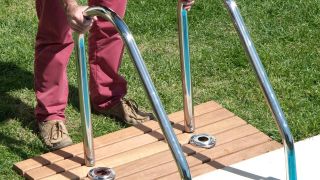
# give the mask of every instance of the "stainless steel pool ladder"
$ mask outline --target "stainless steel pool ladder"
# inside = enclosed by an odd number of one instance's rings
[[[175,135],[166,113],[160,101],[160,99],[154,86],[134,39],[126,24],[124,22],[117,14],[108,8],[104,7],[91,7],[84,11],[84,16],[91,17],[98,16],[112,23],[121,36],[128,50],[130,56],[134,63],[140,77],[157,118],[160,126],[176,163],[182,179],[191,179],[190,171],[187,162],[180,145]],[[78,81],[79,91],[80,107],[83,136],[85,165],[89,166],[94,166],[95,162],[93,143],[93,137],[90,113],[90,106],[86,65],[86,58],[84,36],[83,34],[79,34],[76,38],[76,49],[78,61],[77,60]]]
[[[273,117],[275,120],[279,131],[281,135],[284,146],[286,161],[287,175],[287,179],[293,180],[297,180],[296,163],[294,145],[294,140],[292,136],[284,114],[277,99],[260,59],[249,34],[239,10],[234,0],[225,0],[225,5],[227,8],[240,38],[243,46],[251,63],[267,102],[271,110]]]

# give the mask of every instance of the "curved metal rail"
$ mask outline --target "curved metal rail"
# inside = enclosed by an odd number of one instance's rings
[[[287,179],[293,180],[297,180],[296,167],[295,153],[294,146],[294,140],[287,123],[286,119],[267,76],[263,66],[254,46],[254,44],[250,37],[249,33],[246,27],[239,10],[234,0],[225,0],[225,4],[228,10],[233,21],[235,27],[240,37],[242,44],[244,47],[252,65],[257,77],[268,104],[271,110],[273,116],[276,121],[280,134],[281,134],[286,156]]]
[[[169,120],[165,111],[161,103],[158,95],[140,53],[132,35],[128,28],[121,18],[114,12],[108,8],[104,7],[91,7],[84,11],[84,15],[89,17],[98,16],[112,23],[124,40],[125,44],[139,74],[155,113],[158,119],[161,128],[172,153],[179,170],[182,179],[191,179],[191,176],[189,168],[180,145],[175,135]],[[80,65],[79,82],[80,101],[81,105],[82,123],[84,127],[84,140],[85,160],[87,165],[92,165],[94,161],[93,145],[92,140],[91,119],[86,115],[90,115],[90,105],[87,105],[88,96],[86,82],[87,78],[85,74],[86,72],[85,67],[85,61],[84,44],[83,35],[80,34],[78,37],[78,54],[78,60]]]
[[[93,143],[93,136],[91,118],[91,110],[90,105],[89,90],[87,74],[86,56],[84,36],[83,34],[76,34],[79,35],[75,37],[76,51],[76,55],[77,59],[76,64],[77,70],[78,86],[79,96],[80,110],[81,122],[83,138],[84,154],[85,164],[88,166],[94,166],[95,162],[95,159]]]
[[[179,39],[180,55],[181,72],[182,82],[183,95],[184,107],[184,112],[185,132],[186,132],[190,133],[195,131],[194,111],[193,107],[192,98],[192,92],[191,73],[191,69],[189,51],[188,27],[188,21],[187,12],[183,7],[183,3],[179,1],[177,6],[178,24]]]

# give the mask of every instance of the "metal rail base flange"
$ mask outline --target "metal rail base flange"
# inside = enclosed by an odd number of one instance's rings
[[[195,146],[208,149],[213,148],[216,144],[216,138],[213,136],[209,136],[211,135],[203,133],[201,134],[196,134],[192,136],[191,136],[190,140],[190,144]]]
[[[90,170],[88,174],[88,178],[91,180],[114,180],[115,178],[115,171],[113,169],[105,167],[96,167],[98,168],[94,168]]]

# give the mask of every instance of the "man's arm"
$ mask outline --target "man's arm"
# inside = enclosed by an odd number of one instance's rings
[[[178,0],[184,4],[183,8],[187,10],[188,12],[190,10],[192,5],[194,4],[194,0]]]
[[[63,6],[65,11],[67,11],[67,9],[73,6],[78,6],[78,4],[76,0],[60,0],[60,2],[61,2]]]
[[[89,30],[92,25],[93,21],[92,19],[88,19],[84,18],[82,13],[88,6],[79,6],[76,0],[60,0],[65,12],[66,16],[67,16],[67,20],[72,30],[79,33],[83,33]]]
[[[65,11],[66,17],[67,15],[67,20],[72,30],[79,33],[83,33],[89,30],[92,25],[93,21],[92,19],[88,19],[84,18],[82,13],[88,6],[79,6],[76,0],[60,0],[63,7]],[[194,4],[194,0],[178,0],[184,3],[184,6],[183,6],[186,10],[190,10],[191,6]]]

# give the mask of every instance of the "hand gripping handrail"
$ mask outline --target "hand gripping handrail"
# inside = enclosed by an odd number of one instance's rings
[[[91,7],[84,11],[84,16],[91,17],[98,16],[112,23],[119,33],[124,41],[125,44],[139,74],[155,113],[158,119],[159,123],[169,147],[177,165],[182,179],[191,179],[191,176],[189,168],[180,145],[175,135],[169,120],[154,86],[137,46],[132,35],[127,26],[117,14],[108,8],[104,7]],[[84,135],[84,141],[85,161],[87,166],[94,166],[94,159],[91,124],[90,115],[90,106],[89,101],[87,79],[85,65],[84,35],[79,34],[77,38],[77,54],[79,66],[77,66],[79,70],[78,76],[79,82],[79,88],[81,108],[81,118]]]
[[[190,133],[195,131],[194,111],[193,107],[192,98],[192,92],[191,73],[191,69],[189,51],[188,29],[188,21],[187,12],[188,11],[183,8],[183,3],[180,1],[178,1],[177,11],[178,19],[179,44],[180,50],[180,58],[181,70],[182,84],[183,94],[184,108],[184,112],[185,132],[186,132]]]
[[[272,112],[273,117],[276,121],[278,128],[282,137],[282,139],[286,156],[287,179],[293,180],[297,180],[296,167],[295,153],[294,146],[294,140],[287,123],[286,119],[278,101],[262,64],[257,52],[251,39],[248,31],[245,25],[239,10],[234,0],[225,0],[225,4],[228,10],[233,21],[235,27],[240,37],[242,44],[244,47],[252,65],[258,79],[260,86],[261,87],[268,104]]]

